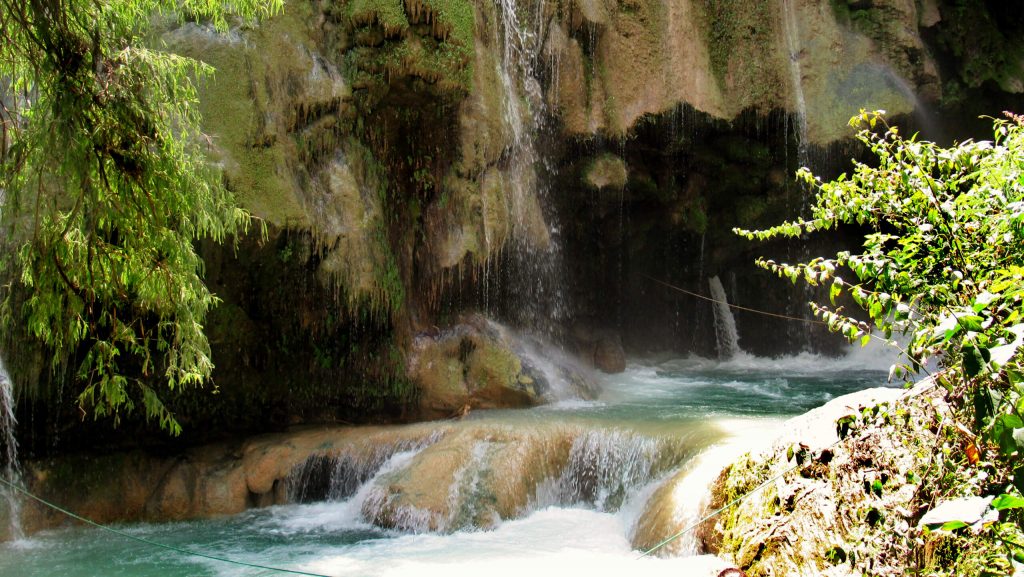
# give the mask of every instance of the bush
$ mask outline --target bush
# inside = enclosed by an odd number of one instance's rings
[[[898,375],[921,372],[931,358],[942,368],[935,380],[948,391],[969,443],[962,466],[977,467],[979,462],[990,463],[993,473],[984,485],[1015,494],[1024,489],[1024,383],[1019,352],[1024,339],[1024,250],[1024,117],[1007,113],[1007,119],[995,120],[993,141],[968,141],[949,148],[901,136],[897,128],[887,124],[881,112],[862,112],[850,122],[874,156],[873,164],[855,163],[850,174],[825,183],[803,168],[797,176],[817,193],[810,217],[755,231],[736,229],[737,233],[750,239],[793,237],[853,224],[869,229],[860,252],[841,251],[832,258],[816,258],[806,263],[786,264],[760,259],[758,265],[796,283],[799,279],[813,286],[830,286],[831,306],[810,303],[816,315],[852,341],[883,337],[893,345],[892,334],[903,333],[909,340],[902,363],[892,369]],[[849,297],[865,311],[871,322],[863,322],[834,306],[841,294]],[[1004,495],[992,504],[1001,510],[1021,508],[1023,500]]]

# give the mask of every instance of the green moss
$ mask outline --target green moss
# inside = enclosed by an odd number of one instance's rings
[[[447,29],[446,39],[467,50],[466,55],[471,54],[474,46],[475,13],[472,3],[465,0],[421,0],[422,4],[432,11],[435,19],[439,24]]]
[[[769,106],[776,103],[786,84],[785,78],[779,75],[779,70],[787,70],[771,56],[777,54],[778,33],[775,29],[778,15],[773,12],[779,5],[774,2],[737,2],[733,0],[707,0],[703,5],[703,31],[709,51],[709,57],[712,71],[722,91],[733,95],[731,99],[741,107],[753,105]]]
[[[993,81],[1006,88],[1013,82],[1020,83],[1024,78],[1024,41],[1018,36],[1006,36],[982,0],[963,0],[943,7],[943,19],[939,24],[937,38],[939,46],[954,56],[959,79],[965,86],[976,87],[987,81]]]
[[[749,544],[744,543],[741,533],[735,531],[738,526],[747,526],[751,523],[763,518],[768,518],[774,515],[776,498],[774,486],[769,486],[756,500],[744,502],[744,506],[729,507],[721,516],[722,552],[738,556],[742,554],[745,544],[749,550]],[[749,454],[739,460],[724,472],[716,492],[717,498],[723,504],[730,503],[748,494],[768,479],[770,463],[766,461],[756,464]],[[756,575],[751,559],[737,559],[747,570],[750,575]],[[749,507],[752,502],[762,504],[761,508]]]
[[[360,159],[361,182],[375,194],[380,209],[368,224],[371,228],[368,237],[371,243],[370,252],[372,254],[373,278],[372,286],[358,292],[349,291],[350,307],[354,309],[367,308],[375,314],[386,314],[397,315],[403,310],[405,301],[405,290],[396,258],[389,243],[386,224],[382,211],[387,205],[387,173],[368,148],[352,138],[347,141],[346,149],[350,151],[350,155]]]
[[[278,101],[273,92],[277,88],[271,79],[276,75],[287,76],[296,68],[296,47],[309,43],[306,22],[311,16],[307,6],[292,7],[263,24],[247,38],[253,43],[213,42],[202,36],[203,32],[179,33],[164,38],[172,51],[203,60],[214,68],[214,76],[199,81],[200,107],[204,130],[210,133],[210,155],[224,166],[224,178],[241,205],[272,224],[283,225],[305,219],[303,211],[292,193],[293,182],[280,169],[291,162],[289,150],[274,145],[273,128],[264,126],[265,118],[275,116]]]
[[[364,105],[371,106],[385,94],[396,80],[407,77],[422,79],[436,91],[462,97],[473,89],[473,76],[475,12],[473,4],[465,0],[424,0],[406,3],[399,0],[355,0],[349,5],[348,16],[350,25],[358,31],[378,26],[384,30],[386,41],[381,46],[360,46],[352,49],[345,55],[352,84],[367,91]]]
[[[685,224],[686,228],[697,234],[703,234],[707,231],[708,223],[708,216],[702,202],[692,202],[687,207],[685,215]]]
[[[409,28],[409,22],[406,16],[403,0],[348,0],[347,6],[347,17],[356,25],[368,25],[377,24],[384,28],[386,34],[393,35],[404,33]]]
[[[482,341],[474,348],[467,361],[467,384],[473,389],[495,387],[493,388],[514,387],[519,385],[518,376],[521,371],[521,360],[509,350],[488,341]]]
[[[665,204],[672,202],[676,197],[676,189],[669,187],[659,188],[658,184],[647,174],[631,174],[627,185],[628,189],[639,198],[654,198]]]
[[[739,226],[746,227],[752,227],[758,224],[768,208],[768,202],[764,197],[758,196],[744,196],[736,199],[736,221]]]
[[[609,188],[620,189],[625,186],[628,178],[628,171],[625,163],[621,157],[611,153],[603,153],[588,162],[583,171],[584,183],[592,188],[599,189]]]
[[[606,126],[609,131],[614,132],[620,128],[621,123],[618,105],[616,99],[609,90],[610,80],[607,66],[604,61],[599,61],[596,66],[597,75],[601,83],[605,88],[605,97],[602,108]],[[625,126],[620,129],[625,130]]]

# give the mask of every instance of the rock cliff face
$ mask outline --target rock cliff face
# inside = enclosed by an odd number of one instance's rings
[[[789,295],[749,264],[755,254],[729,232],[733,226],[761,226],[795,214],[806,197],[790,176],[803,163],[828,174],[848,157],[846,120],[860,108],[883,108],[937,137],[936,110],[954,119],[1014,106],[1024,90],[1024,21],[998,2],[926,0],[817,1],[575,0],[494,3],[477,0],[294,0],[275,18],[217,34],[207,26],[168,22],[155,42],[213,65],[217,73],[201,81],[202,109],[211,154],[240,202],[266,225],[267,238],[244,238],[239,247],[204,246],[208,283],[225,300],[208,322],[220,395],[212,399],[205,391],[170,400],[194,435],[221,434],[213,415],[230,415],[228,430],[253,431],[297,421],[413,419],[437,415],[456,402],[434,373],[415,368],[424,340],[456,329],[464,312],[479,311],[560,340],[606,371],[622,369],[622,349],[711,353],[710,309],[650,281],[651,277],[703,293],[709,276],[720,275],[733,302],[803,316],[805,295]],[[740,345],[755,353],[782,353],[808,344],[803,331],[739,314]],[[47,439],[75,417],[70,399],[59,399],[58,417],[36,419],[31,438]],[[429,352],[444,366],[464,366],[458,348],[440,344]],[[473,376],[505,370],[497,366],[468,370],[464,387],[480,387]],[[803,248],[781,245],[767,249],[791,258]],[[42,451],[53,443],[29,440],[25,447]]]
[[[254,28],[238,27],[225,37],[193,25],[170,29],[162,36],[171,48],[215,65],[218,73],[203,84],[203,111],[211,137],[211,151],[241,202],[270,227],[269,242],[249,245],[256,257],[245,263],[211,249],[212,281],[228,302],[214,324],[219,362],[239,369],[218,375],[224,390],[241,374],[251,383],[264,381],[234,357],[254,355],[261,372],[280,373],[289,390],[316,383],[308,397],[358,409],[343,411],[345,420],[384,412],[404,419],[434,415],[456,402],[434,373],[416,368],[424,336],[455,328],[462,311],[479,310],[568,341],[606,370],[621,370],[619,339],[630,349],[658,347],[709,352],[708,311],[643,281],[645,274],[700,289],[714,273],[726,278],[732,299],[760,308],[806,315],[799,297],[767,289],[774,282],[749,266],[753,253],[728,233],[733,226],[758,226],[793,215],[805,196],[790,176],[801,163],[828,172],[848,136],[847,118],[861,108],[882,108],[930,131],[929,111],[954,108],[966,92],[1021,93],[1020,18],[1000,20],[1001,10],[976,1],[969,10],[936,0],[818,1],[570,0],[546,3],[368,0],[288,3],[283,14]],[[808,344],[801,331],[740,317],[740,329],[750,351],[776,354]],[[615,349],[598,355],[560,326],[581,324],[604,330]],[[1001,58],[984,67],[965,41],[982,35]],[[477,377],[505,370],[497,366],[465,371],[468,389],[488,389]],[[440,346],[430,352],[444,366],[462,363],[457,348]],[[489,404],[530,404],[528,397],[494,395]],[[267,291],[267,282],[288,285],[286,290]],[[293,392],[285,403],[303,405]],[[802,249],[782,246],[784,256]]]

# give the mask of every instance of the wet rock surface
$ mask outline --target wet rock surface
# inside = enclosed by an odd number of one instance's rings
[[[587,370],[570,357],[555,354],[549,345],[535,342],[479,315],[468,315],[457,325],[432,335],[425,332],[414,339],[410,361],[409,373],[421,392],[419,400],[421,415],[425,418],[446,418],[460,416],[473,409],[528,407],[555,400],[574,398],[593,398],[597,392],[596,385]]]
[[[903,573],[913,563],[928,564],[927,556],[915,556],[912,528],[918,514],[914,499],[921,481],[912,473],[928,467],[926,450],[935,440],[925,425],[934,411],[949,411],[928,379],[908,396],[896,389],[871,389],[839,398],[784,425],[780,436],[764,449],[753,451],[723,470],[713,489],[709,510],[714,510],[745,494],[746,498],[699,528],[701,548],[732,560],[749,575],[861,575],[860,563],[871,561],[874,574]],[[853,423],[864,414],[872,416],[847,429],[841,423]]]

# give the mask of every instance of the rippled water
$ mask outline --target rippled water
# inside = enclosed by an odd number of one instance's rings
[[[712,556],[638,560],[629,535],[657,481],[627,497],[623,506],[610,513],[574,505],[553,506],[543,502],[519,519],[505,521],[490,531],[464,530],[448,534],[406,533],[377,529],[362,518],[357,494],[348,500],[266,508],[227,518],[183,523],[123,525],[118,528],[138,537],[240,561],[337,576],[528,574],[576,574],[713,575],[724,566]],[[468,422],[523,425],[559,420],[583,424],[597,431],[628,431],[659,436],[683,436],[712,456],[726,437],[743,433],[762,435],[785,417],[798,414],[847,392],[884,384],[892,354],[867,349],[838,360],[805,355],[772,360],[740,355],[725,363],[704,359],[647,359],[632,362],[624,374],[604,377],[604,392],[597,401],[568,401],[524,411],[475,412]],[[151,547],[94,529],[71,526],[0,546],[0,576],[111,575],[115,576],[270,575],[277,574]],[[703,495],[684,495],[694,512]]]

